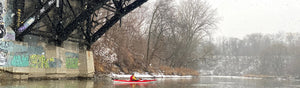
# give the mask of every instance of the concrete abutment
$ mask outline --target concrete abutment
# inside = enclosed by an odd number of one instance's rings
[[[36,78],[47,79],[54,79],[77,78],[93,78],[95,70],[94,69],[93,52],[83,49],[79,49],[79,45],[73,42],[68,42],[62,47],[55,46],[42,42],[34,42],[30,40],[26,42],[10,41],[0,41],[0,76],[8,78],[0,78],[1,79],[32,79]]]

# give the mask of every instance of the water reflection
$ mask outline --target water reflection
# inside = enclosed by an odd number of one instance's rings
[[[115,83],[113,84],[115,87],[128,88],[154,88],[156,85],[153,83]]]
[[[157,79],[157,81],[152,83],[114,83],[113,81],[109,80],[49,80],[29,81],[1,81],[0,84],[0,88],[276,88],[274,87],[283,88],[290,88],[299,87],[300,81],[294,80],[288,80],[266,79],[245,79],[229,78],[207,77],[201,77],[197,78],[193,78],[185,79],[187,78],[177,79],[170,78],[162,79]]]
[[[2,81],[0,85],[0,88],[93,88],[94,85],[94,81],[90,80],[80,80],[82,81],[78,80],[40,80],[38,81]]]

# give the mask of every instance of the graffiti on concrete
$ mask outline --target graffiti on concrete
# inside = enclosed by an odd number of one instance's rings
[[[3,24],[5,23],[1,22],[2,18],[1,16],[0,18],[0,38],[3,38],[5,36],[6,32],[6,31]]]
[[[0,48],[2,49],[6,49],[10,46],[12,42],[2,41],[0,43]]]
[[[37,46],[28,46],[27,52],[30,54],[43,54],[44,50],[43,47]]]
[[[61,67],[62,65],[62,61],[61,59],[53,58],[47,58],[44,56],[45,52],[43,47],[39,46],[24,45],[18,44],[13,43],[15,42],[9,41],[0,41],[0,66],[5,66],[24,67],[43,68],[52,68]],[[67,63],[67,68],[74,69],[78,68],[78,54],[74,53],[66,53],[66,55],[68,59],[65,60],[69,63]]]
[[[2,66],[6,65],[7,61],[7,55],[8,51],[6,50],[0,49],[0,66]]]
[[[23,25],[24,26],[22,26],[17,30],[20,32],[22,32],[30,26],[35,20],[35,18],[32,18],[32,17],[28,19]]]
[[[25,67],[29,66],[29,59],[28,55],[15,55],[12,60],[11,63],[12,66],[19,67]]]
[[[6,30],[4,26],[4,21],[3,17],[4,9],[4,5],[1,3],[3,3],[1,0],[0,5],[0,38],[3,38],[5,36],[6,32]]]
[[[30,56],[36,54],[40,55],[44,52],[43,47],[39,46],[26,46],[13,43],[15,42],[9,41],[0,41],[0,66],[7,66],[24,67],[28,67],[30,64]],[[43,67],[46,65],[41,66]],[[46,60],[47,62],[47,59]]]
[[[62,61],[60,59],[54,58],[54,62],[49,61],[51,62],[49,62],[49,66],[52,68],[61,67]]]
[[[13,31],[9,31],[9,29],[4,37],[4,40],[10,40],[14,41],[15,39],[15,33]]]
[[[25,53],[29,55],[35,54],[39,54],[39,55],[43,53],[44,51],[43,47],[39,46],[26,46],[17,44],[13,44],[15,43],[11,41],[0,41],[0,49],[6,50],[11,53],[18,53],[22,52],[20,53]]]
[[[66,60],[65,58],[66,62],[66,67],[69,69],[78,69],[78,56],[79,58],[78,54],[74,53],[67,52],[65,53],[66,57]]]
[[[66,67],[69,69],[77,69],[78,67],[78,58],[66,58]]]
[[[54,62],[55,61],[54,58],[45,58],[45,56],[43,55],[36,55],[34,54],[30,56],[30,65],[31,67],[40,68],[49,68],[50,67],[49,64],[50,62]]]

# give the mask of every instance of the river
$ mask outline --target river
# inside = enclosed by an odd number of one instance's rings
[[[247,79],[241,78],[221,77],[199,77],[195,78],[171,78],[157,79],[157,81],[152,83],[134,84],[129,84],[115,83],[110,80],[56,80],[48,80],[28,81],[2,81],[0,85],[0,88],[300,88],[300,81],[295,80],[273,79],[275,78],[263,79]]]

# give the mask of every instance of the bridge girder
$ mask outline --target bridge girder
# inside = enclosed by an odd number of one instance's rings
[[[77,42],[87,45],[88,49],[89,49],[91,45],[107,31],[117,22],[124,16],[147,1],[148,0],[83,0],[79,1],[75,0],[37,0],[39,1],[33,0],[15,0],[14,6],[16,6],[13,11],[18,14],[19,13],[25,15],[16,15],[14,18],[14,23],[12,27],[16,34],[16,40],[22,41],[25,35],[35,35],[43,37],[48,38],[49,42],[53,42],[59,46],[66,40],[70,41]],[[32,8],[36,8],[32,10],[26,10]],[[34,13],[27,14],[31,11]],[[108,14],[101,14],[105,12]],[[30,3],[32,5],[26,5]],[[33,5],[35,7],[29,7]]]

